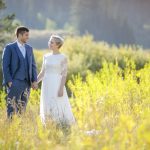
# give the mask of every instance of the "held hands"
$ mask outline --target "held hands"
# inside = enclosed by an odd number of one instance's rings
[[[37,82],[33,82],[31,86],[34,90],[38,89],[38,83]]]
[[[63,89],[61,87],[58,92],[58,97],[62,97],[63,95]]]
[[[38,89],[38,83],[37,82],[33,82],[31,86],[32,86],[33,89]],[[12,82],[8,82],[8,87],[10,88],[12,86]]]
[[[8,82],[8,87],[10,88],[12,86],[12,82]]]

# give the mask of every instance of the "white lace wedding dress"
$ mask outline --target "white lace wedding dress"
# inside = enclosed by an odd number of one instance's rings
[[[62,76],[67,74],[67,65],[66,56],[63,54],[53,54],[49,53],[49,54],[44,55],[42,69],[44,72],[42,80],[41,94],[40,101],[40,115],[43,122],[45,123],[46,119],[51,119],[58,123],[66,123],[70,125],[75,123],[75,119],[72,112],[65,86],[64,87],[63,97],[58,97],[58,91],[61,81]]]

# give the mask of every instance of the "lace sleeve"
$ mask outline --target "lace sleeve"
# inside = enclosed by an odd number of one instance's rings
[[[43,56],[43,61],[41,71],[42,72],[46,71],[45,70],[45,56]]]
[[[42,65],[41,70],[37,78],[37,79],[38,84],[43,78],[45,73],[45,57],[43,57],[43,61]]]
[[[68,66],[67,58],[66,57],[62,60],[61,65],[62,68],[61,75],[66,77],[67,76]]]
[[[43,61],[40,74],[41,78],[42,79],[43,79],[45,72],[45,56],[43,56]]]

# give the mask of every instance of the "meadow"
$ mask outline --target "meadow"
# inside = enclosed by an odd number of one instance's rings
[[[12,121],[7,120],[6,115],[5,93],[1,89],[0,96],[0,149],[11,150],[25,150],[29,149],[33,150],[37,149],[42,150],[110,150],[146,150],[150,149],[150,67],[150,55],[149,51],[144,51],[142,47],[136,46],[120,45],[120,47],[116,47],[115,45],[110,45],[104,42],[94,42],[91,36],[84,36],[86,37],[69,38],[66,40],[62,50],[68,57],[69,62],[68,66],[68,77],[66,85],[73,112],[76,119],[76,124],[71,128],[71,132],[67,134],[67,132],[59,128],[50,120],[47,122],[46,126],[42,125],[39,114],[40,86],[37,91],[31,90],[31,94],[26,113],[21,116],[15,115]],[[41,51],[35,50],[35,56],[38,68],[38,71],[40,71],[43,55],[49,51]]]

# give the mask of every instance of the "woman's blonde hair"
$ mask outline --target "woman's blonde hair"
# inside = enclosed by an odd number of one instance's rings
[[[63,44],[64,43],[64,39],[58,35],[51,35],[50,40],[50,42],[53,38],[58,46],[59,49]]]

